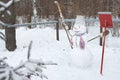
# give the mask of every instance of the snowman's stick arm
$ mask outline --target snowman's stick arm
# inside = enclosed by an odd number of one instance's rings
[[[99,35],[93,38],[88,40],[89,43],[91,41],[98,38],[99,37],[101,36]]]
[[[109,33],[109,31],[107,30],[105,31],[102,33],[101,33],[95,37],[92,38],[87,41],[89,42],[93,40],[103,36],[105,34],[106,37]]]

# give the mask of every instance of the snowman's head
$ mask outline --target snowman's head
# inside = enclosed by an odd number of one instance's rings
[[[75,23],[73,29],[73,30],[78,32],[79,31],[81,33],[85,33],[86,31],[85,23],[85,19],[84,16],[78,15],[77,17],[76,15]]]
[[[86,27],[85,26],[81,26],[77,25],[76,26],[75,25],[73,29],[75,32],[86,33]]]

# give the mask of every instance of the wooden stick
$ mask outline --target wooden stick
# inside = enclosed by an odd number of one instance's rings
[[[105,35],[106,36],[110,33],[108,32],[110,31],[106,30],[101,34],[100,34],[97,36],[87,41],[89,42],[100,37],[104,36]]]

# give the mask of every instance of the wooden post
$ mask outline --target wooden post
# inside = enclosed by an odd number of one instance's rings
[[[56,40],[60,41],[59,40],[59,24],[60,22],[58,18],[57,22],[58,21],[56,24]]]
[[[100,37],[100,46],[102,46],[102,37]],[[101,27],[100,28],[100,33],[104,32],[103,31]]]

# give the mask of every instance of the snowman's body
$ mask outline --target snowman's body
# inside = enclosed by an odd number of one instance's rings
[[[91,65],[92,63],[92,54],[91,54],[89,49],[87,47],[87,37],[86,28],[82,23],[82,25],[79,23],[83,21],[79,20],[80,18],[81,20],[81,17],[77,17],[76,20],[77,20],[73,29],[74,33],[72,34],[74,34],[72,38],[73,46],[73,50],[71,52],[71,60],[73,61],[71,61],[73,65],[75,65],[79,67],[85,68]],[[83,41],[82,43],[80,43],[81,41],[81,37]],[[82,46],[84,47],[81,47]]]
[[[73,48],[77,48],[78,47],[82,49],[85,49],[85,45],[87,41],[86,33],[84,33],[86,32],[82,33],[79,31],[74,31],[74,34],[72,38],[73,46]]]

